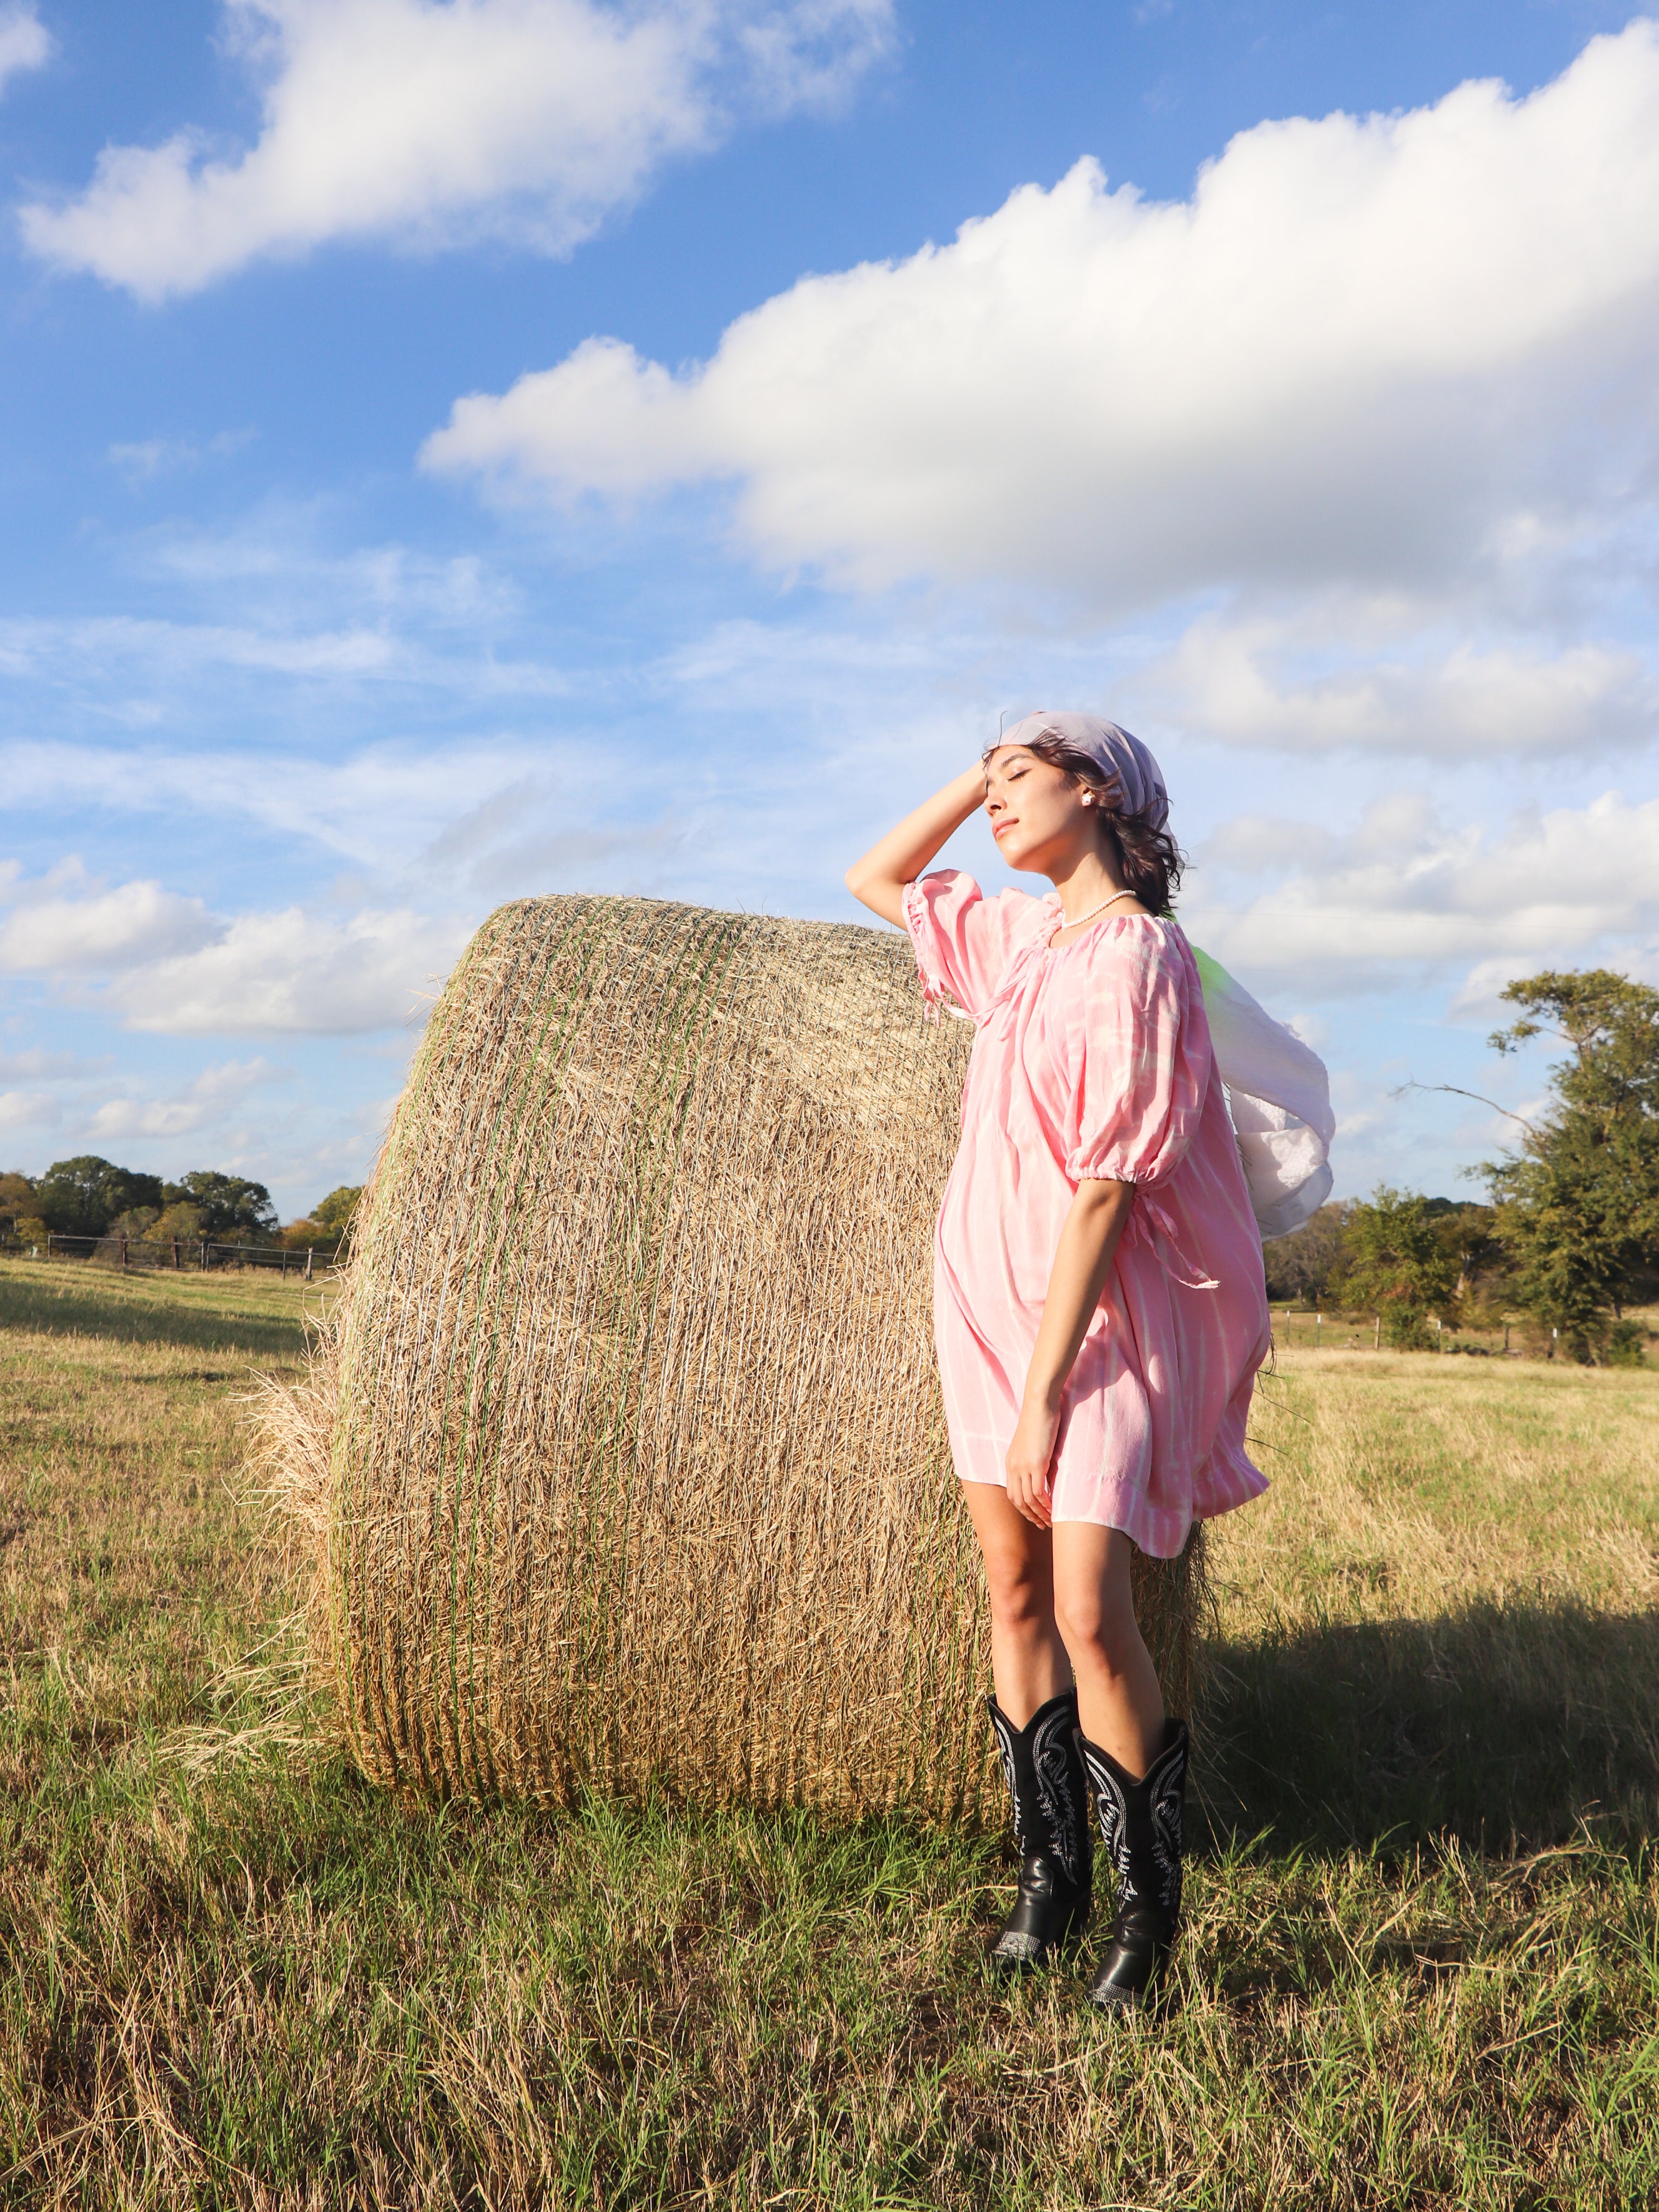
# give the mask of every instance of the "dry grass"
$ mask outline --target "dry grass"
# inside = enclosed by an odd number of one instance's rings
[[[128,1285],[0,1264],[3,1856],[0,1859],[0,2201],[23,2207],[530,2207],[1142,2208],[1601,2208],[1635,2212],[1659,2198],[1659,1874],[1651,1846],[1659,1771],[1652,1741],[1655,1377],[1425,1358],[1290,1360],[1262,1419],[1276,1489],[1220,1532],[1221,1638],[1206,1729],[1212,1832],[1194,1860],[1189,1926],[1164,2010],[1125,2033],[1089,2015],[1075,1975],[1011,1996],[987,1986],[976,1963],[1008,1881],[994,1849],[960,1832],[734,1811],[696,1818],[586,1801],[573,1813],[398,1807],[326,1749],[188,1775],[162,1749],[191,1719],[229,1728],[258,1715],[208,1693],[282,1619],[288,1578],[236,1486],[238,1402],[252,1363],[299,1368],[298,1299],[263,1286]]]
[[[673,1802],[975,1817],[1001,1792],[976,1700],[988,1648],[975,1543],[957,1502],[932,1349],[931,1231],[956,1144],[969,1026],[928,1015],[907,947],[890,932],[727,915],[653,901],[569,897],[519,902],[484,924],[437,1004],[362,1209],[340,1327],[302,1401],[272,1400],[268,1461],[322,1529],[322,1650],[357,1762],[374,1780],[402,1792],[573,1802],[584,1789]],[[1180,1706],[1201,1599],[1201,1546],[1179,1562],[1145,1564],[1141,1620]]]
[[[1580,1601],[1623,1613],[1647,1610],[1659,1597],[1659,1373],[1529,1361],[1475,1361],[1385,1353],[1313,1353],[1293,1350],[1261,1384],[1252,1426],[1270,1474],[1284,1464],[1296,1479],[1218,1527],[1215,1571],[1225,1581],[1224,1626],[1234,1633],[1319,1621],[1334,1608],[1346,1618],[1431,1617],[1453,1611],[1475,1594],[1488,1603]]]
[[[1275,1485],[1258,1504],[1218,1526],[1211,1555],[1219,1601],[1218,1695],[1231,1725],[1215,1731],[1208,1782],[1214,1816],[1231,1825],[1272,1819],[1283,1832],[1361,1843],[1451,1832],[1473,1843],[1560,1844],[1589,1808],[1626,1837],[1651,1836],[1659,1820],[1659,1723],[1651,1688],[1659,1679],[1659,1375],[1532,1362],[1292,1351],[1260,1388],[1254,1425]]]
[[[255,1278],[184,1277],[164,1284],[71,1265],[0,1261],[0,1656],[11,1686],[3,1752],[8,1784],[27,1791],[40,1717],[95,1746],[186,1718],[205,1676],[247,1649],[248,1626],[280,1602],[288,1560],[252,1540],[264,1516],[246,1493],[245,1409],[253,1359],[297,1378],[305,1348],[304,1312],[324,1300]]]

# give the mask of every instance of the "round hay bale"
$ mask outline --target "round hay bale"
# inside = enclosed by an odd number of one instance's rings
[[[308,1383],[271,1409],[270,1443],[319,1538],[320,1649],[353,1753],[372,1780],[406,1792],[497,1795],[564,1804],[582,1789],[688,1801],[1001,1819],[981,1699],[989,1665],[980,1565],[950,1461],[931,1342],[931,1231],[955,1146],[971,1027],[926,1010],[904,939],[873,929],[716,913],[646,900],[550,896],[503,907],[480,929],[437,1004],[362,1209],[346,1289]],[[1175,1703],[1185,1705],[1202,1563],[1196,1544],[1178,1562],[1139,1564],[1142,1619]]]

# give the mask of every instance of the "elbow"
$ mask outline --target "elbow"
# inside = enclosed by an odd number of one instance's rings
[[[880,892],[884,887],[884,880],[878,871],[872,868],[866,860],[860,860],[846,872],[844,880],[847,889],[852,896],[873,911],[881,911]]]

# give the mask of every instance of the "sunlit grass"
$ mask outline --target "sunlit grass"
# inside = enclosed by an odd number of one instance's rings
[[[1010,1996],[987,1985],[978,1960],[1008,1876],[994,1845],[905,1828],[590,1807],[562,1820],[495,1808],[403,1809],[368,1790],[324,1749],[190,1772],[174,1754],[196,1724],[239,1717],[234,1694],[210,1690],[281,1621],[289,1587],[240,1478],[239,1400],[249,1367],[298,1361],[303,1301],[291,1283],[122,1280],[0,1265],[0,2171],[16,2204],[963,2206],[1645,2206],[1659,2198],[1659,1875],[1650,1841],[1658,1812],[1659,1376],[1491,1361],[1291,1352],[1256,1419],[1274,1489],[1217,1532],[1219,1593],[1187,1934],[1162,2011],[1127,2032],[1091,2016],[1074,1974]]]

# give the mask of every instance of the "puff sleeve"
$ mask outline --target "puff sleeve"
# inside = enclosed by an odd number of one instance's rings
[[[1112,1180],[1146,1188],[1159,1186],[1175,1171],[1199,1128],[1211,1073],[1211,1045],[1199,978],[1185,939],[1170,925],[1150,928],[1143,924],[1103,931],[1080,956],[1088,962],[1084,988],[1075,1000],[1068,1055],[1077,1073],[1075,1139],[1065,1165],[1070,1181]]]
[[[913,881],[903,888],[902,910],[927,999],[938,1006],[947,995],[975,1020],[980,1019],[994,998],[1011,960],[1040,917],[1041,902],[1011,889],[988,900],[975,879],[960,870],[942,870]]]

